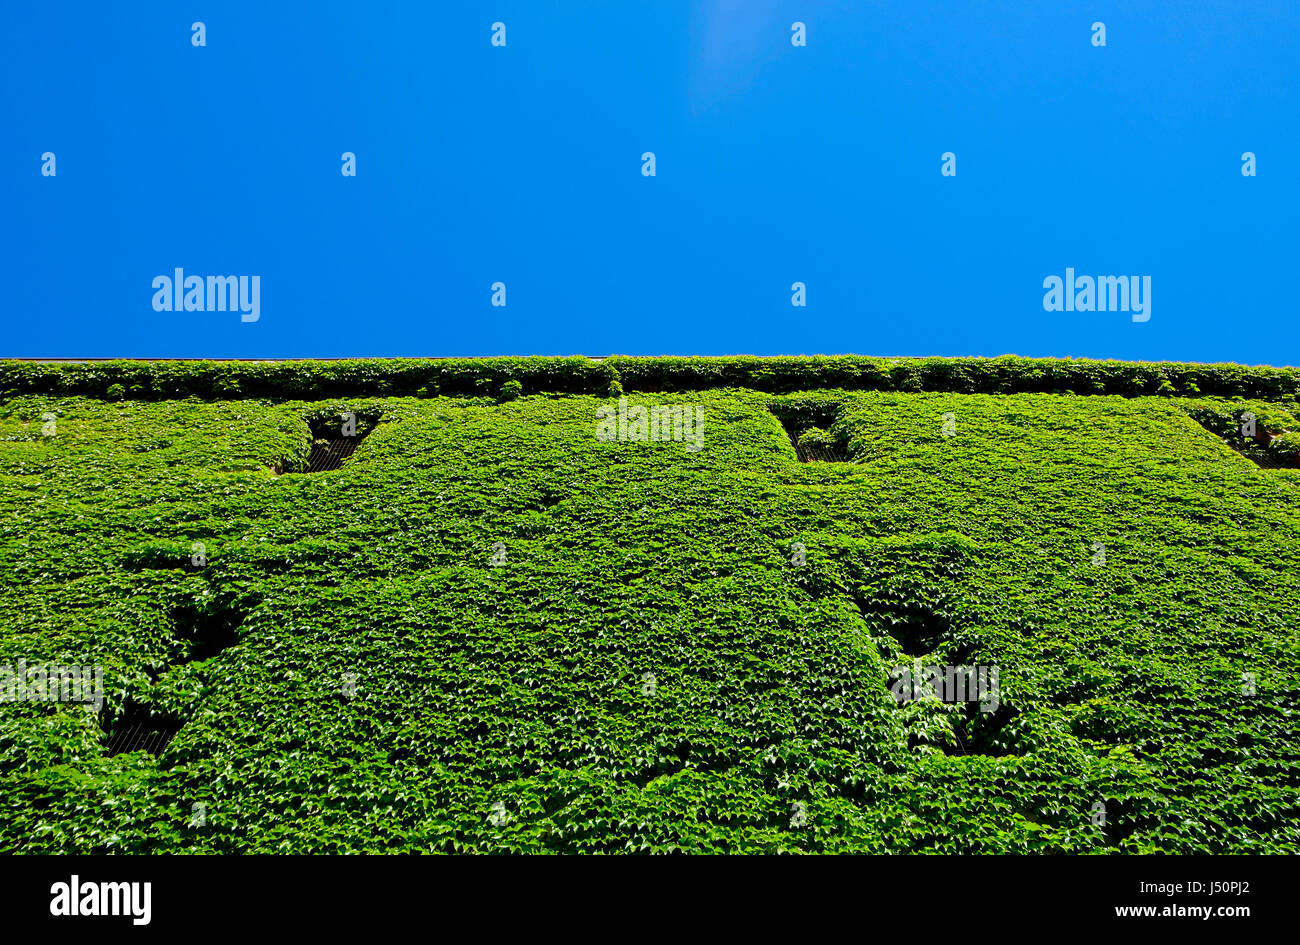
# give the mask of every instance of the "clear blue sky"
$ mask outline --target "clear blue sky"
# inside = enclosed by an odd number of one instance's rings
[[[817,2],[813,0],[341,3],[196,2],[64,3],[5,3],[0,14],[0,171],[5,327],[0,356],[299,357],[531,354],[727,354],[1034,355],[1300,364],[1300,305],[1295,271],[1300,215],[1300,4],[1292,2]],[[1125,312],[1044,312],[1044,277],[1076,272],[1152,276],[1151,321],[1136,324]],[[194,275],[260,275],[260,319],[248,324],[230,312],[155,312],[152,280],[179,267]],[[807,47],[790,44],[792,22],[807,23]],[[807,307],[790,306],[793,282],[807,284]],[[357,154],[357,177],[340,174],[342,152]],[[642,152],[656,152],[656,177],[641,175]],[[206,23],[206,47],[191,45],[191,23]],[[943,152],[955,152],[957,176],[940,175]],[[506,47],[491,45],[493,21],[506,23]],[[1257,177],[1241,175],[1244,151],[1256,153]],[[490,305],[495,281],[506,283],[506,308]],[[1092,45],[1092,22],[1106,23],[1106,47]],[[44,152],[56,154],[56,176],[41,176]]]

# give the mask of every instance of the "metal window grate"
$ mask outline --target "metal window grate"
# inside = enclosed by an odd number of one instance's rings
[[[1272,438],[1265,434],[1253,439],[1232,435],[1225,437],[1216,432],[1211,425],[1198,418],[1198,422],[1228,446],[1263,469],[1272,470],[1294,468],[1298,465],[1296,454],[1277,454],[1269,452],[1263,444],[1267,444]]]
[[[805,431],[796,428],[794,424],[783,422],[783,426],[800,462],[806,463],[814,461],[821,462],[851,462],[851,457],[847,449],[842,447],[808,446],[801,445],[798,441],[800,434]]]
[[[814,461],[823,462],[849,462],[851,458],[846,450],[838,448],[830,448],[813,446],[807,447],[799,445],[796,437],[792,436],[791,440],[799,460],[805,463]]]
[[[314,440],[308,461],[306,472],[313,473],[340,469],[344,460],[353,454],[361,437],[353,437],[321,438]]]
[[[110,729],[105,751],[108,756],[142,750],[156,756],[162,753],[183,725],[181,721],[165,715],[152,715],[148,707],[129,703],[123,715]]]

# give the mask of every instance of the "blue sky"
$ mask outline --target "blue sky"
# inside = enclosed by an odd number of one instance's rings
[[[179,2],[5,4],[0,15],[0,178],[6,323],[0,357],[305,357],[533,354],[810,354],[1079,356],[1300,365],[1296,263],[1300,173],[1300,4],[1285,2],[826,2],[783,0],[276,4]],[[1138,323],[1126,312],[1045,312],[1043,280],[1070,267],[1080,274],[1151,276],[1151,320]],[[254,323],[229,312],[154,311],[153,279],[180,267],[188,274],[260,276],[260,316]],[[791,306],[792,283],[806,283],[806,307]],[[1256,153],[1257,177],[1241,175],[1244,151]],[[341,175],[342,152],[356,154],[356,177]],[[791,45],[793,22],[806,23],[807,46]],[[506,307],[491,306],[493,282],[506,284]],[[192,46],[192,22],[206,24],[206,47]],[[956,154],[956,177],[939,173],[946,151]],[[490,44],[495,21],[506,23],[506,46]],[[643,152],[656,153],[656,176],[642,175]],[[56,176],[42,176],[43,153],[55,153]],[[1106,47],[1092,45],[1095,21],[1105,22]]]

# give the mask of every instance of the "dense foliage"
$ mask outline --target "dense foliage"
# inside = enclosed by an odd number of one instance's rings
[[[1191,398],[838,390],[784,394],[741,389],[628,395],[630,403],[703,405],[704,449],[677,442],[600,442],[593,431],[614,374],[592,361],[480,361],[481,386],[447,397],[446,378],[469,379],[468,368],[319,366],[298,382],[286,365],[4,368],[11,394],[0,408],[0,663],[103,664],[109,688],[103,717],[74,704],[0,703],[0,850],[26,852],[614,851],[1295,852],[1300,846],[1300,755],[1295,746],[1300,650],[1293,616],[1300,586],[1300,471],[1260,469],[1205,428],[1217,416],[1226,437],[1243,409],[1291,430],[1293,374],[1260,369],[1073,363],[1037,378],[972,369],[961,386],[1133,381],[1139,394],[1157,374]],[[756,387],[797,388],[840,369],[781,370],[762,383],[754,359],[615,361],[627,391],[733,383],[731,363]],[[999,667],[998,711],[927,700],[899,703],[889,689],[891,673],[916,661]],[[316,423],[349,410],[370,433],[340,471],[276,476],[268,467],[301,468]],[[131,703],[185,722],[163,754],[106,754],[104,733]],[[798,463],[788,429],[847,444],[851,463]],[[243,391],[301,390],[310,400],[178,399],[186,390],[208,397],[224,379]],[[924,362],[907,363],[921,387],[937,383]],[[362,394],[311,388],[320,378]],[[418,384],[409,397],[367,395]]]
[[[821,389],[973,393],[1051,393],[1241,397],[1293,401],[1300,395],[1300,369],[1235,365],[1018,358],[885,358],[858,356],[794,357],[614,357],[598,361],[581,357],[511,357],[468,359],[375,359],[287,362],[196,361],[55,363],[0,361],[0,396],[29,393],[93,396],[112,400],[185,398],[234,399],[249,397],[302,398],[338,396],[461,396],[551,392],[599,394],[744,388],[777,393]]]

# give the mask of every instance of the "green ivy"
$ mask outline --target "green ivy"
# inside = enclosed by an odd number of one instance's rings
[[[1005,361],[739,358],[320,363],[313,365],[6,365],[0,435],[0,663],[102,664],[106,682],[104,717],[67,703],[0,702],[0,851],[34,853],[521,852],[1291,853],[1300,845],[1299,701],[1300,471],[1259,469],[1197,419],[1228,424],[1246,410],[1293,430],[1291,373],[1248,368]],[[597,439],[596,420],[616,382],[633,404],[702,407],[705,446]],[[998,710],[894,699],[892,674],[916,663],[999,666]],[[106,754],[103,727],[132,703],[185,723],[162,755]],[[313,432],[348,410],[368,434],[340,471],[276,475],[271,467],[300,468]],[[847,446],[852,463],[799,463],[783,423],[826,430]],[[1142,394],[1162,375],[1184,398]],[[101,397],[115,383],[143,393],[122,402]],[[1062,389],[1059,393],[1003,393],[1019,383]],[[241,395],[214,395],[229,380]]]

